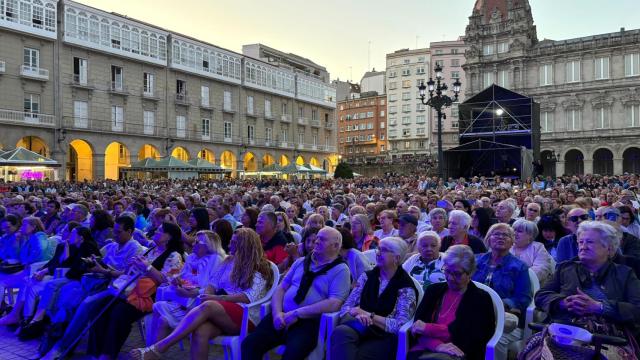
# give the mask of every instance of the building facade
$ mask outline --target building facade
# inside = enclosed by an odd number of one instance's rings
[[[41,1],[17,0],[0,3],[0,107],[0,119],[4,132],[0,142],[3,148],[22,146],[58,160],[66,179],[88,180],[120,177],[120,168],[144,158],[172,155],[184,160],[200,157],[232,170],[234,175],[258,171],[269,164],[308,163],[331,170],[336,163],[335,88],[314,74],[269,64],[259,59],[233,52],[199,40],[125,17],[69,1]]]
[[[363,76],[360,82],[360,88],[362,93],[369,92],[375,92],[379,94],[386,94],[386,76],[385,71],[376,71],[375,68],[371,71],[367,71]]]
[[[640,136],[640,54],[640,30],[628,30],[559,41],[548,40],[538,41],[531,8],[528,0],[477,0],[466,28],[465,41],[468,46],[464,68],[468,83],[466,97],[472,96],[493,83],[529,96],[540,103],[541,155],[546,174],[620,174],[624,172],[640,173],[640,147],[637,143]]]
[[[388,146],[386,135],[387,119],[387,98],[385,94],[379,95],[375,92],[361,93],[359,98],[339,101],[337,105],[338,127],[338,150],[342,160],[354,164],[375,163],[385,159]]]
[[[412,50],[402,49],[386,55],[386,65],[388,113],[388,126],[387,133],[389,145],[389,153],[392,159],[420,155],[427,155],[429,151],[428,111],[419,99],[418,84],[427,82],[431,65],[431,52],[429,48]]]
[[[465,94],[466,78],[462,67],[465,62],[465,52],[467,48],[462,38],[452,41],[448,41],[434,42],[430,43],[431,57],[431,61],[432,65],[429,69],[429,77],[435,79],[435,75],[434,68],[438,65],[442,66],[443,80],[451,90],[452,84],[458,79],[461,83],[461,91],[458,98],[458,101],[453,103],[451,107],[447,107],[443,112],[445,117],[442,121],[442,133],[443,149],[451,148],[459,145],[458,113],[458,105],[465,100]],[[431,154],[437,154],[437,113],[428,107],[430,118],[429,125],[429,143]],[[447,95],[453,98],[453,94],[449,91]]]

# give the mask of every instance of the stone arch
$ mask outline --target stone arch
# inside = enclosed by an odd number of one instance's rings
[[[258,170],[257,167],[256,155],[251,152],[247,152],[244,156],[243,161],[243,170],[247,172],[255,172]]]
[[[104,178],[107,179],[117,180],[121,178],[120,168],[130,166],[130,152],[125,144],[118,142],[112,142],[105,148],[104,167]]]
[[[215,163],[215,156],[213,151],[209,149],[205,148],[202,148],[198,153],[198,158],[200,158],[212,163]]]
[[[24,136],[16,143],[16,147],[21,147],[26,149],[37,153],[45,157],[50,158],[50,149],[46,141],[41,138],[37,136]]]
[[[564,154],[565,168],[565,174],[572,175],[578,175],[584,173],[584,155],[582,151],[577,149],[570,149]]]
[[[593,156],[593,173],[603,175],[613,175],[613,157],[614,159],[613,153],[609,148],[601,147],[594,151]]]
[[[309,164],[314,166],[319,167],[320,165],[320,164],[316,157],[311,157],[309,161]]]
[[[148,158],[152,158],[157,159],[161,158],[160,153],[156,147],[152,145],[148,144],[144,144],[140,149],[138,153],[138,160],[142,160]]]
[[[185,162],[190,160],[191,158],[189,151],[186,148],[179,146],[177,147],[176,147],[172,150],[171,155],[172,156],[180,160],[185,161]]]
[[[67,154],[66,179],[80,182],[85,180],[89,181],[93,181],[93,149],[90,143],[81,139],[75,139],[69,143],[69,148]]]
[[[235,171],[237,167],[236,159],[236,155],[231,151],[227,150],[224,150],[220,156],[220,166],[226,169],[231,169],[229,170]]]
[[[283,154],[280,157],[279,161],[281,166],[286,166],[290,164],[290,160],[288,156]]]
[[[295,162],[296,160],[296,165],[303,165],[305,164],[305,160],[303,156],[302,155],[298,155],[300,156],[297,156]]]
[[[622,155],[623,161],[623,172],[626,172],[634,174],[640,174],[640,148],[633,146],[631,146],[624,150]]]
[[[551,150],[542,150],[540,154],[541,164],[542,162],[543,168],[543,175],[546,176],[550,176],[555,177],[556,175],[555,167],[556,163],[552,155],[555,153]]]
[[[267,166],[275,164],[275,160],[274,158],[271,154],[267,153],[262,157],[262,166],[263,168]]]

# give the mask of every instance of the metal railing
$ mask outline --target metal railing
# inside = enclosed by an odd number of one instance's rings
[[[86,78],[81,77],[79,74],[73,74],[72,77],[72,85],[84,87],[93,87],[93,83],[91,82]]]
[[[307,123],[307,119],[303,117],[298,117],[297,122],[300,125],[306,125]]]
[[[222,110],[225,112],[231,112],[229,113],[236,112],[236,108],[235,104],[227,102],[223,102]]]
[[[325,123],[325,128],[333,130],[334,128],[335,130],[335,122],[331,121]]]
[[[6,69],[6,66],[5,61],[0,61],[0,73],[5,73]]]
[[[117,81],[112,81],[107,83],[110,92],[121,94],[128,95],[128,91],[126,86],[121,82]]]
[[[38,67],[34,67],[27,65],[21,65],[20,68],[20,75],[27,77],[44,80],[49,80],[49,72],[47,69],[43,69]]]
[[[183,92],[179,93],[176,93],[175,96],[175,102],[182,105],[189,105],[190,103],[189,98],[187,94],[187,92]]]
[[[320,121],[316,119],[312,119],[310,122],[311,126],[314,127],[319,128],[320,126]]]
[[[6,123],[10,123],[30,125],[55,126],[55,117],[52,115],[31,112],[17,111],[4,109],[0,109],[0,122]]]
[[[281,116],[281,120],[282,122],[286,122],[291,123],[292,119],[291,121],[291,115],[287,114],[282,114]]]

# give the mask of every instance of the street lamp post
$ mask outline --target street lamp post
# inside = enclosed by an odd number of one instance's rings
[[[442,66],[437,63],[435,69],[436,77],[436,82],[430,77],[426,87],[423,81],[418,87],[422,104],[432,107],[437,112],[438,120],[437,126],[438,148],[438,174],[439,178],[444,179],[444,175],[443,170],[444,162],[442,144],[442,119],[446,119],[446,115],[442,113],[443,109],[452,105],[453,102],[457,101],[461,86],[459,79],[455,79],[453,86],[453,99],[446,95],[448,87],[443,81],[442,70]],[[427,86],[428,88],[429,98],[425,103]]]

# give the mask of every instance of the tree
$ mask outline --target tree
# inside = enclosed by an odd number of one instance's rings
[[[336,166],[334,174],[334,178],[352,179],[354,177],[353,173],[353,169],[346,163],[345,162],[341,162]]]

